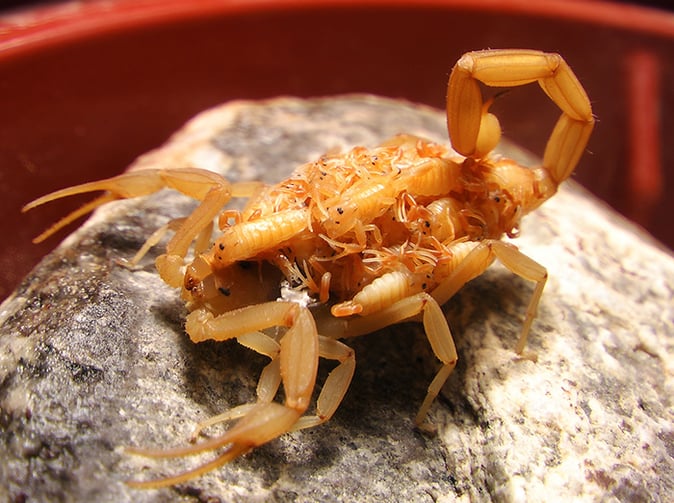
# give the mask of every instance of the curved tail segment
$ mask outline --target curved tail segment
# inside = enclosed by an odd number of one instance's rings
[[[465,157],[484,158],[497,144],[500,138],[501,130],[497,118],[488,112],[489,102],[484,103],[478,82],[494,87],[512,87],[537,82],[554,103],[561,109],[562,113],[548,141],[543,158],[543,166],[548,172],[554,183],[558,185],[571,175],[585,149],[595,122],[588,96],[572,70],[560,55],[531,50],[488,50],[467,53],[460,59],[452,70],[447,89],[447,118],[449,134],[453,148]]]

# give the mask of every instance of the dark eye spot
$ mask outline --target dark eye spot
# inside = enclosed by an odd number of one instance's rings
[[[219,245],[218,245],[220,250],[222,251],[226,248],[225,247],[223,243],[219,243]]]
[[[338,206],[337,211],[341,216],[344,212],[344,211],[341,207],[339,207]]]
[[[222,287],[219,287],[218,290],[225,296],[230,296],[231,294],[231,293],[230,289]]]

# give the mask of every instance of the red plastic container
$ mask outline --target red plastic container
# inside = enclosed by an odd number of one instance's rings
[[[637,221],[670,246],[674,246],[673,202],[666,194],[674,194],[674,151],[666,141],[672,138],[674,101],[674,14],[622,4],[586,1],[422,0],[330,0],[109,0],[65,3],[0,14],[0,251],[0,299],[8,295],[23,275],[59,241],[56,237],[37,247],[29,241],[75,202],[66,201],[22,215],[19,210],[24,203],[48,191],[120,172],[138,155],[160,144],[187,119],[203,109],[234,98],[259,98],[287,94],[308,96],[367,91],[442,107],[449,69],[463,51],[493,47],[527,47],[562,53],[588,90],[599,123],[574,177],[616,208]],[[494,106],[508,137],[540,154],[558,112],[541,91],[515,89]]]

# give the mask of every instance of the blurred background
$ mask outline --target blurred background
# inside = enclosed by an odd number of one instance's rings
[[[667,196],[674,193],[674,122],[674,15],[664,2],[643,2],[488,0],[213,0],[94,0],[82,1],[0,3],[0,300],[6,297],[31,267],[67,234],[63,233],[36,247],[30,240],[58,217],[82,202],[68,200],[21,215],[21,205],[51,190],[120,173],[140,154],[157,146],[194,114],[228,100],[282,95],[317,96],[355,92],[369,92],[444,108],[446,81],[452,65],[463,52],[482,48],[523,47],[562,53],[588,91],[598,123],[574,178],[603,200],[654,235],[667,247],[674,248],[674,201]],[[513,89],[491,108],[501,119],[507,138],[540,155],[559,112],[538,89]]]

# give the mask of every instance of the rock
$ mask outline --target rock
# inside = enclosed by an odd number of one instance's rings
[[[413,417],[437,366],[418,324],[408,323],[347,342],[356,350],[358,365],[353,384],[334,419],[320,427],[283,436],[236,461],[179,486],[158,490],[132,490],[123,481],[177,473],[202,459],[152,460],[123,453],[122,446],[183,446],[196,422],[252,399],[257,377],[266,360],[234,343],[191,343],[182,328],[186,311],[177,293],[158,279],[152,263],[162,247],[156,247],[134,272],[118,264],[118,259],[131,257],[150,233],[171,218],[188,214],[194,203],[168,190],[143,199],[109,204],[43,260],[0,308],[0,496],[9,501],[137,501],[550,501],[666,501],[674,494],[673,325],[674,258],[573,183],[567,183],[554,198],[525,220],[517,246],[547,267],[550,275],[527,348],[536,358],[519,358],[513,351],[532,286],[497,265],[468,285],[444,307],[457,343],[460,362],[431,410],[436,436],[414,430]],[[140,158],[131,168],[192,165],[213,168],[233,179],[278,181],[299,164],[332,149],[371,144],[402,131],[445,141],[444,117],[439,112],[385,99],[352,96],[317,100],[286,99],[225,105],[198,116],[161,148]]]

